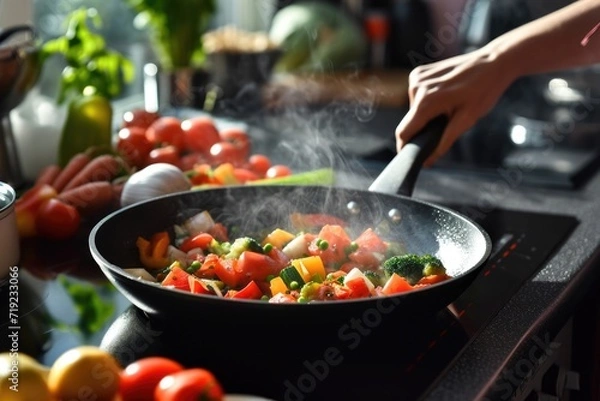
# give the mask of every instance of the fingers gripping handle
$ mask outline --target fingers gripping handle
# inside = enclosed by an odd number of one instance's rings
[[[412,195],[420,170],[426,159],[430,156],[437,146],[441,138],[447,124],[448,120],[446,116],[440,115],[432,120],[401,149],[370,186],[369,191],[410,196]]]

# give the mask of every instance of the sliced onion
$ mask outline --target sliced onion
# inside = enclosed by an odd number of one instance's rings
[[[130,275],[138,279],[140,279],[152,282],[157,282],[155,278],[146,270],[143,268],[125,268],[124,271]]]
[[[201,233],[208,231],[214,227],[215,223],[212,217],[208,211],[203,211],[187,219],[183,224],[183,226],[190,236],[194,236]]]
[[[308,253],[308,248],[309,242],[304,235],[300,235],[293,239],[287,244],[286,244],[282,250],[283,253],[291,259],[301,258]]]

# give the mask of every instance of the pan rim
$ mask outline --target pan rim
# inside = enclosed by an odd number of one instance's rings
[[[249,305],[253,306],[262,305],[270,308],[274,305],[286,305],[282,307],[300,307],[305,308],[309,305],[318,305],[322,308],[326,305],[355,304],[368,303],[387,298],[403,299],[416,292],[430,291],[434,289],[462,279],[480,269],[488,260],[491,254],[492,243],[489,234],[476,222],[467,216],[451,208],[428,201],[399,194],[395,194],[351,188],[313,185],[230,185],[226,187],[213,187],[180,191],[159,196],[122,207],[110,213],[97,222],[92,228],[88,237],[88,245],[93,258],[107,278],[117,287],[121,286],[114,274],[131,283],[140,284],[153,291],[168,291],[171,296],[189,300],[202,299],[212,302],[230,301],[234,304]],[[202,191],[228,192],[238,190],[246,190],[251,187],[259,191],[263,188],[271,190],[290,191],[294,188],[321,191],[325,190],[364,192],[380,196],[391,197],[419,204],[435,210],[439,210],[449,215],[454,216],[473,227],[481,236],[485,247],[477,262],[468,269],[442,282],[405,292],[391,295],[347,300],[326,301],[305,303],[271,303],[260,300],[236,299],[228,299],[212,295],[195,294],[168,287],[162,287],[157,283],[135,277],[127,273],[123,268],[108,261],[100,252],[96,244],[97,235],[107,222],[122,214],[145,205]],[[135,303],[129,298],[129,302]]]

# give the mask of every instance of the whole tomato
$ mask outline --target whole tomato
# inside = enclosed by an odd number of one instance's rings
[[[269,157],[265,155],[261,154],[254,154],[250,156],[248,161],[249,169],[254,172],[261,177],[265,177],[268,170],[271,166],[271,161]]]
[[[80,214],[76,208],[61,201],[55,198],[51,198],[42,203],[36,213],[35,224],[38,235],[45,238],[58,240],[65,239],[72,237],[76,234],[80,226],[81,220]]]
[[[154,401],[195,401],[199,400],[208,401],[222,401],[224,397],[224,392],[221,385],[213,374],[208,370],[201,368],[191,368],[165,376],[159,383],[155,390],[154,397]]]
[[[229,142],[235,146],[240,152],[240,153],[245,161],[249,157],[251,149],[251,141],[247,131],[241,128],[234,127],[230,127],[220,131],[220,135],[221,141]]]
[[[161,147],[157,148],[151,150],[146,160],[146,165],[157,163],[167,163],[179,166],[180,162],[180,153],[176,146],[170,145]]]
[[[193,117],[182,121],[181,126],[184,137],[184,143],[187,150],[194,152],[199,152],[206,155],[209,153],[211,146],[220,141],[221,139],[219,132],[212,118],[205,116],[200,116],[198,117]]]
[[[179,118],[172,116],[163,116],[152,123],[146,130],[146,135],[151,143],[155,146],[159,146],[172,145],[181,151],[184,149],[184,137],[183,130],[181,126],[181,121]]]
[[[138,127],[146,129],[155,121],[160,118],[159,114],[155,112],[151,112],[144,109],[135,109],[124,112],[122,120],[122,128],[131,127]]]
[[[266,178],[275,178],[284,177],[288,176],[292,174],[292,172],[291,168],[285,165],[278,164],[270,167],[267,171],[265,175]]]
[[[245,152],[241,149],[232,143],[226,141],[222,141],[213,145],[210,149],[210,154],[211,160],[214,165],[217,165],[225,163],[230,163],[235,166],[242,166],[245,162]]]
[[[149,153],[153,148],[153,144],[147,139],[146,132],[144,128],[131,126],[133,127],[123,128],[119,130],[116,148],[119,153],[128,163],[131,166],[140,168],[144,166]]]
[[[165,357],[154,356],[142,358],[127,365],[121,373],[120,378],[119,391],[122,401],[144,401],[153,400],[155,389],[163,377],[184,370],[183,366],[175,361]]]

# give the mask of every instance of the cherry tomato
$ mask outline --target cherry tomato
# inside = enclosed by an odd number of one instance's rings
[[[230,142],[239,149],[242,155],[243,159],[247,159],[250,155],[251,145],[250,137],[246,131],[240,128],[230,127],[232,128],[227,128],[220,131],[220,135],[221,141]]]
[[[172,116],[165,116],[160,118],[151,124],[146,131],[146,134],[151,143],[157,146],[173,145],[180,151],[184,149],[184,137],[183,130],[181,126],[181,120]]]
[[[265,155],[261,154],[254,154],[249,157],[249,168],[254,172],[262,177],[265,177],[268,170],[271,166],[271,162],[269,157]]]
[[[172,164],[178,166],[180,162],[179,151],[176,146],[170,145],[161,147],[151,150],[146,160],[146,164],[158,163],[160,162]]]
[[[212,145],[222,140],[218,130],[212,118],[204,116],[199,116],[184,120],[181,124],[184,137],[184,144],[187,150],[208,154]]]
[[[235,145],[230,142],[222,141],[211,146],[210,153],[213,164],[217,165],[225,163],[230,163],[236,166],[240,166],[244,164],[245,159],[243,150],[242,150]]]
[[[126,366],[120,375],[119,387],[119,391],[122,401],[144,401],[153,400],[155,390],[161,379],[168,375],[184,370],[183,366],[177,362],[165,357],[153,356],[155,357],[146,357],[133,362]]]
[[[248,169],[240,168],[234,168],[233,174],[238,182],[243,183],[256,180],[260,178],[262,177],[260,176],[253,171]]]
[[[138,168],[143,167],[149,154],[153,147],[153,145],[147,138],[145,129],[140,127],[130,127],[119,130],[116,148],[119,153],[130,165]]]
[[[51,198],[42,203],[36,213],[35,222],[37,233],[41,236],[46,238],[59,240],[69,238],[75,235],[80,226],[81,218],[80,214],[76,208],[61,201],[55,198]]]
[[[288,176],[292,174],[290,167],[283,165],[273,165],[267,170],[266,175],[265,173],[266,178],[275,178]]]
[[[146,129],[155,121],[159,119],[159,114],[155,112],[150,112],[143,109],[135,109],[128,111],[123,114],[122,125],[123,128],[130,127],[138,127]]]
[[[154,401],[195,401],[199,400],[210,401],[221,401],[224,396],[223,388],[214,375],[208,370],[201,368],[191,368],[165,376],[159,383],[155,390]]]

